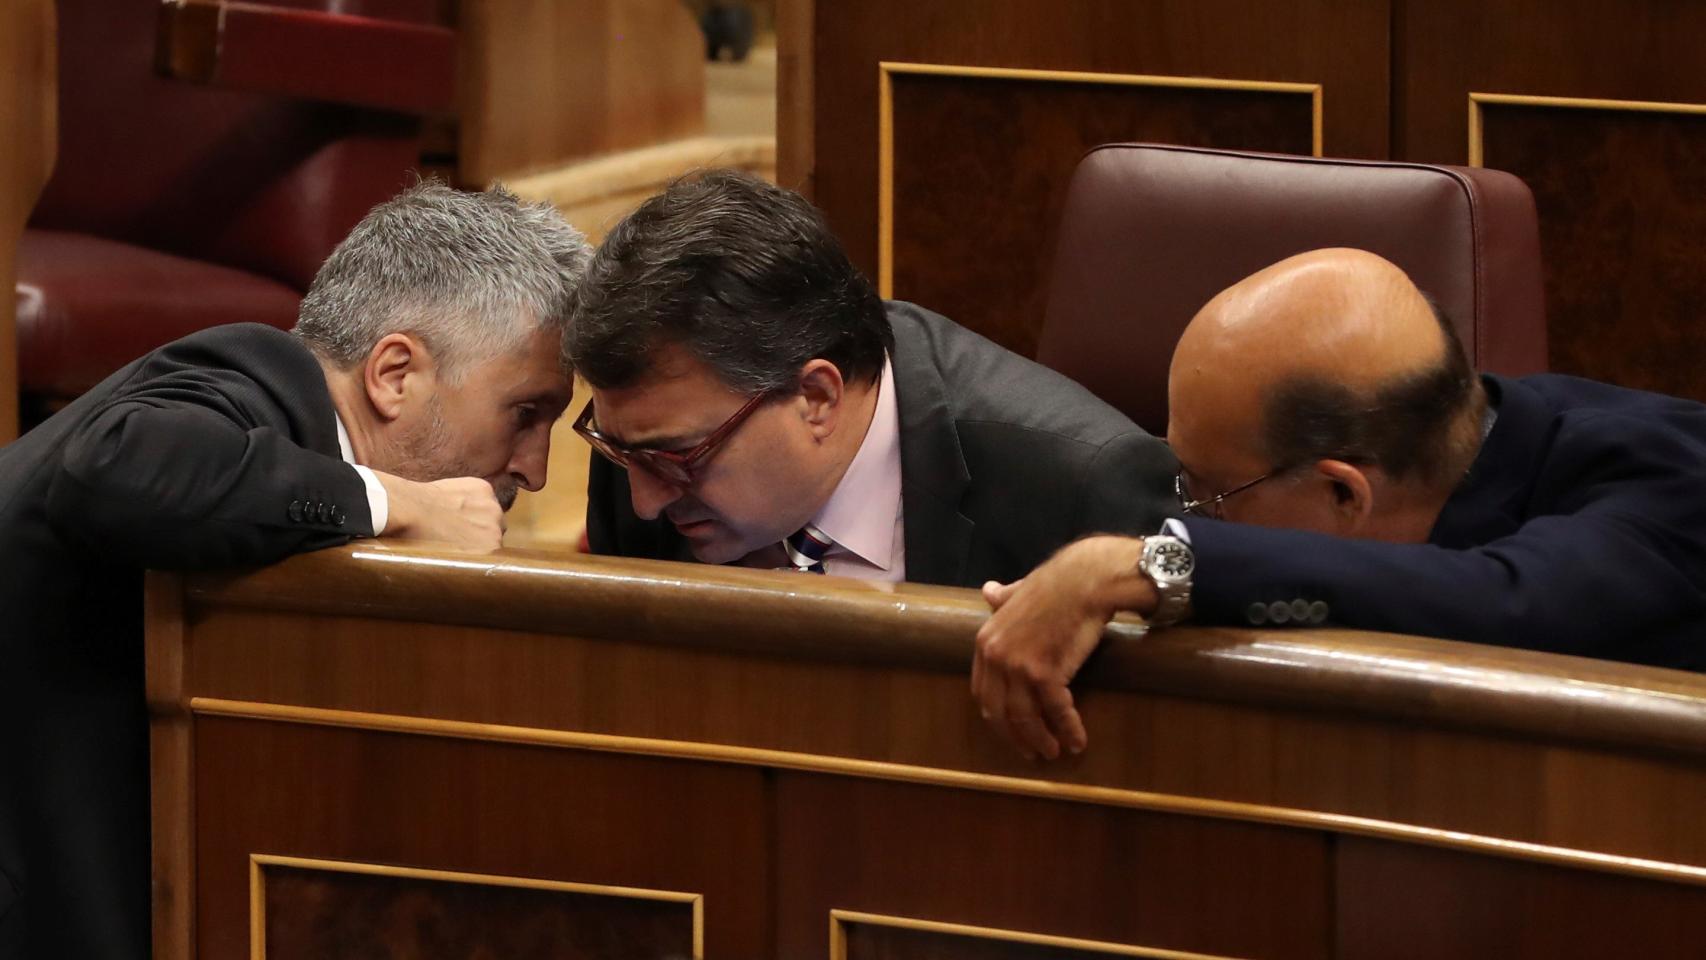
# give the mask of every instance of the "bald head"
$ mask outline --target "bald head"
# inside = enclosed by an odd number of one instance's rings
[[[1202,308],[1182,335],[1172,362],[1169,389],[1172,422],[1168,431],[1187,468],[1193,456],[1223,473],[1256,475],[1328,459],[1380,469],[1387,480],[1425,485],[1451,484],[1463,454],[1460,423],[1470,414],[1477,384],[1454,332],[1402,270],[1370,252],[1348,249],[1323,249],[1291,257],[1258,272],[1223,291]]]
[[[1307,376],[1353,388],[1367,388],[1438,364],[1447,345],[1430,303],[1399,268],[1374,254],[1352,249],[1324,249],[1294,256],[1260,271],[1226,289],[1203,308],[1185,330],[1174,355],[1172,378],[1214,380],[1208,387],[1237,388],[1249,398],[1268,395],[1275,384]],[[1231,369],[1240,374],[1229,382],[1220,374]]]

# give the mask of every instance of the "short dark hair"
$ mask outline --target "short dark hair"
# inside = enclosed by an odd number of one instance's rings
[[[683,346],[730,388],[752,394],[789,387],[806,361],[821,357],[835,363],[847,381],[875,381],[894,339],[881,299],[850,261],[818,211],[797,194],[735,170],[714,170],[683,178],[645,202],[610,232],[597,250],[578,290],[567,350],[577,370],[592,386],[609,389],[632,385],[649,371],[658,347],[671,343]]]
[[[1452,323],[1441,309],[1429,299],[1443,337],[1443,357],[1427,369],[1398,376],[1366,392],[1314,376],[1301,376],[1281,383],[1264,401],[1264,441],[1271,461],[1277,470],[1329,458],[1375,465],[1396,479],[1416,478],[1429,485],[1456,481],[1450,472],[1463,467],[1459,425],[1475,404],[1477,379]]]

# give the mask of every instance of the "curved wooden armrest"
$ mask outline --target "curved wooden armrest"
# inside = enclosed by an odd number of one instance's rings
[[[872,665],[899,665],[951,673],[969,670],[975,634],[989,610],[976,591],[554,552],[509,550],[490,555],[469,555],[400,542],[366,541],[295,558],[259,571],[192,574],[186,594],[194,603],[398,619],[622,640],[643,636],[653,643]],[[1292,708],[1631,750],[1697,756],[1706,753],[1706,677],[1676,671],[1440,640],[1349,630],[1261,630],[1187,626],[1150,632],[1139,619],[1123,615],[1108,627],[1104,646],[1087,666],[1079,686]]]
[[[192,82],[420,114],[449,111],[455,95],[455,38],[452,30],[439,26],[273,6],[263,3],[210,0],[170,0],[162,5],[158,64],[164,75]]]

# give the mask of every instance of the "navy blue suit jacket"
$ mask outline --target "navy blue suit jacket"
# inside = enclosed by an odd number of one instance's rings
[[[1240,623],[1262,620],[1275,602],[1326,603],[1330,624],[1693,669],[1706,669],[1706,405],[1555,374],[1512,379],[1484,375],[1498,418],[1471,469],[1444,507],[1426,544],[1401,545],[1195,519],[1185,521],[1199,562],[1193,599],[1199,622]]]

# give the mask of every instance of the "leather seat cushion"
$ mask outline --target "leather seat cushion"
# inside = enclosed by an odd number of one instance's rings
[[[74,398],[129,362],[163,344],[209,326],[238,322],[261,322],[287,330],[295,322],[301,294],[289,286],[255,274],[83,234],[45,230],[26,230],[19,245],[16,288],[20,386],[25,393],[54,398]]]

